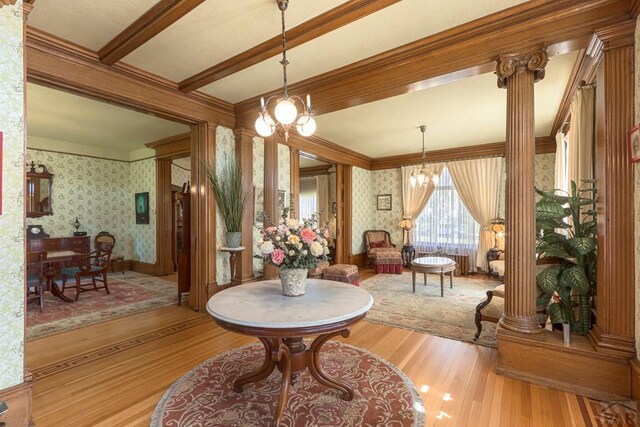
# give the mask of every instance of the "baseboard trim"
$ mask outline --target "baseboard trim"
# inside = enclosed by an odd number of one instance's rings
[[[130,260],[125,262],[125,264],[128,264],[131,271],[154,276],[157,276],[157,264],[146,263],[139,261],[134,260]]]
[[[359,267],[366,267],[368,259],[366,253],[363,253],[359,254],[349,254],[349,264],[355,265]]]
[[[0,401],[5,401],[9,408],[6,414],[0,418],[0,422],[4,422],[7,426],[14,427],[30,427],[34,426],[32,418],[32,392],[33,378],[31,374],[27,372],[22,383],[0,391]]]
[[[568,346],[563,346],[561,334],[548,331],[532,336],[527,336],[499,328],[497,333],[499,354],[496,372],[503,375],[563,391],[567,391],[599,400],[625,400],[631,398],[631,367],[628,359],[599,353],[591,346],[587,337],[572,334],[572,343]]]

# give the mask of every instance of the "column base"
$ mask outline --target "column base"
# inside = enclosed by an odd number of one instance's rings
[[[589,331],[588,338],[591,343],[597,352],[628,358],[633,358],[636,354],[635,342],[633,338],[629,337],[622,337],[604,333],[598,325],[596,324],[593,329]]]
[[[539,334],[543,331],[535,317],[529,318],[508,316],[503,314],[499,321],[499,325],[504,328],[511,331],[526,334]]]

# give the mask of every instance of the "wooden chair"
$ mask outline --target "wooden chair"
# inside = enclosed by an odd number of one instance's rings
[[[99,243],[107,243],[111,245],[112,251],[115,246],[116,241],[115,236],[110,233],[105,231],[100,231],[96,236],[94,240],[94,247],[97,247]],[[124,255],[120,254],[112,254],[110,262],[112,272],[115,273],[115,268],[114,264],[120,261],[121,265],[121,270],[122,274],[125,274],[124,269]]]
[[[46,279],[44,273],[44,261],[46,257],[46,252],[41,251],[39,252],[27,252],[27,258],[26,262],[27,266],[27,271],[26,294],[27,300],[35,299],[39,299],[40,312],[44,312],[44,293],[46,286]]]
[[[108,287],[107,272],[111,260],[112,246],[106,242],[97,242],[95,250],[81,258],[77,266],[63,268],[61,272],[63,277],[62,292],[64,293],[67,283],[68,277],[74,277],[76,284],[76,292],[75,301],[78,301],[80,293],[91,290],[105,289],[106,293],[111,294]],[[82,283],[82,278],[90,278],[92,282],[86,283]],[[98,286],[96,282],[101,282],[103,286]]]

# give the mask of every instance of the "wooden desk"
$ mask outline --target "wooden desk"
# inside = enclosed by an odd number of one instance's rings
[[[207,304],[207,311],[221,327],[231,331],[256,337],[262,342],[265,348],[265,359],[258,371],[246,374],[237,379],[234,385],[235,392],[241,392],[244,385],[262,380],[268,377],[276,367],[283,373],[281,391],[272,426],[279,426],[287,400],[289,386],[301,372],[308,368],[313,378],[323,385],[337,390],[342,393],[342,400],[352,400],[354,396],[353,388],[345,382],[329,376],[322,368],[320,362],[320,352],[323,345],[330,339],[338,335],[348,337],[352,325],[366,316],[373,303],[373,297],[364,289],[340,282],[314,279],[307,279],[307,291],[304,296],[292,297],[283,296],[281,282],[276,280],[251,283],[226,289],[214,295]],[[317,336],[308,349],[303,340],[307,336]]]

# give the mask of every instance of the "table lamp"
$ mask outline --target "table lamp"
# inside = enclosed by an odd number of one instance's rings
[[[490,231],[494,233],[494,250],[499,250],[498,243],[498,238],[504,237],[505,233],[505,225],[504,219],[500,218],[491,219],[491,223],[484,228],[486,231]]]
[[[410,219],[405,217],[400,221],[399,226],[403,229],[403,233],[404,245],[408,245],[410,244],[409,239],[409,231],[415,226],[415,222],[414,221]]]

